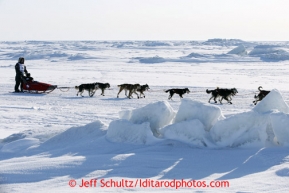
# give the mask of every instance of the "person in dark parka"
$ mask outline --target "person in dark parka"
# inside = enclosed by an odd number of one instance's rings
[[[23,92],[23,88],[22,86],[23,82],[23,78],[26,76],[23,74],[28,74],[28,72],[25,65],[24,66],[24,61],[25,61],[23,57],[21,57],[18,59],[18,63],[15,66],[16,75],[15,78],[16,83],[15,85],[15,89],[14,87],[15,92]],[[20,91],[19,88],[19,84],[20,86]]]

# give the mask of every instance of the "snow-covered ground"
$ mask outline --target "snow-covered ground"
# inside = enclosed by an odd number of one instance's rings
[[[246,42],[241,40],[211,39],[207,41],[75,41],[60,42],[31,41],[23,42],[0,42],[0,67],[1,71],[0,98],[0,192],[129,192],[133,191],[182,192],[288,192],[289,168],[289,87],[289,42]],[[20,56],[25,57],[27,68],[35,80],[72,89],[57,89],[48,94],[9,93],[14,90],[15,64]],[[217,88],[237,88],[238,94],[232,98],[233,104],[208,104],[210,96],[205,90]],[[149,84],[150,90],[145,92],[146,98],[126,98],[123,91],[117,99],[118,84],[131,83]],[[112,88],[105,91],[105,96],[100,96],[100,90],[91,98],[85,90],[84,97],[76,96],[75,85],[94,82],[109,82]],[[184,88],[189,87],[191,93],[185,94],[182,100],[176,94],[171,101],[163,90],[171,88]],[[272,92],[255,106],[252,102],[259,86]]]

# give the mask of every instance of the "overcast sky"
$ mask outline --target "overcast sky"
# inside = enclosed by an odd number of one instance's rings
[[[205,40],[213,38],[224,38],[229,39],[233,38],[245,40],[284,41],[289,41],[289,0],[0,0],[0,41],[21,40]]]

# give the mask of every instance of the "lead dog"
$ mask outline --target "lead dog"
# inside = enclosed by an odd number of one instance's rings
[[[216,104],[217,103],[216,99],[220,97],[222,98],[220,99],[219,100],[220,104],[222,104],[222,100],[224,99],[229,102],[228,103],[232,104],[231,99],[232,101],[232,96],[235,96],[238,92],[236,88],[228,89],[222,89],[218,88],[213,90],[208,90],[207,88],[206,92],[209,94],[210,92],[212,96],[211,97],[208,102],[210,103],[210,101],[213,97]]]
[[[169,92],[170,94],[168,98],[169,99],[173,98],[172,97],[175,93],[179,95],[181,99],[182,97],[183,99],[182,95],[186,93],[189,94],[190,92],[191,91],[187,88],[183,88],[185,89],[170,89],[165,91],[166,93]]]
[[[261,91],[262,86],[260,86],[258,87],[259,93],[259,94],[254,96],[255,100],[254,102],[253,100],[254,105],[256,105],[258,101],[260,101],[264,98],[266,98],[264,97],[270,93],[270,91],[262,90]]]
[[[118,86],[120,89],[117,95],[117,98],[119,98],[120,91],[121,93],[123,89],[124,91],[125,89],[125,95],[129,98],[131,98],[133,93],[135,93],[139,99],[139,97],[137,93],[136,94],[137,89],[140,89],[140,84],[120,84],[122,85],[118,85]],[[127,96],[127,91],[129,91],[129,93]]]
[[[75,86],[75,89],[78,89],[77,95],[78,97],[79,92],[82,97],[84,96],[82,94],[85,90],[88,91],[90,97],[92,97],[95,93],[95,92],[98,87],[98,85],[94,83],[90,83],[86,84],[82,84],[78,86]]]
[[[108,83],[101,83],[97,82],[95,83],[97,86],[96,90],[99,89],[101,89],[102,92],[101,93],[102,96],[106,96],[104,94],[105,89],[110,88],[110,84]]]

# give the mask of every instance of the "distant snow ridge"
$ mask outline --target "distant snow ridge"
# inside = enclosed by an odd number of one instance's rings
[[[153,47],[162,46],[173,46],[169,43],[160,41],[145,41],[144,43],[143,41],[143,46]]]
[[[257,45],[259,46],[255,46],[254,49],[248,54],[251,56],[259,57],[264,60],[289,60],[289,53],[281,48],[280,46],[274,45]]]
[[[239,46],[228,52],[227,54],[233,54],[243,56],[243,55],[247,55],[247,52],[245,47],[243,44]]]
[[[207,41],[203,42],[203,45],[209,45],[224,46],[238,46],[238,45],[246,43],[245,41],[238,39],[227,39],[215,38],[213,39],[208,39]]]

